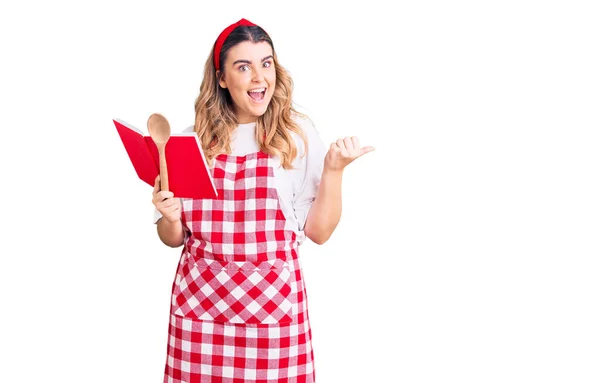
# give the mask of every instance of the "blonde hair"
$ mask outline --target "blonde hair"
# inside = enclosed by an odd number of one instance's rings
[[[279,156],[282,166],[286,169],[293,169],[292,162],[296,157],[298,153],[291,131],[298,134],[304,142],[305,154],[307,150],[307,140],[302,130],[293,117],[308,118],[303,114],[297,111],[292,104],[293,81],[288,72],[279,64],[273,48],[273,58],[276,74],[276,81],[274,93],[265,113],[257,119],[255,136],[261,151],[270,155]],[[228,90],[220,88],[213,59],[214,47],[205,63],[204,72],[204,77],[200,86],[200,91],[195,103],[195,124],[194,129],[199,138],[207,160],[211,161],[217,155],[221,153],[231,153],[231,133],[238,125],[233,106],[229,100]],[[255,41],[251,34],[246,31],[247,40]],[[268,35],[266,41],[273,46]],[[227,54],[221,51],[221,57]]]

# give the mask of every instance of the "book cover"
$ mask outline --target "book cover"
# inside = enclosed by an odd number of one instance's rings
[[[212,174],[201,147],[200,142],[195,132],[171,134],[166,144],[165,151],[169,180],[169,189],[178,198],[213,199],[219,198],[212,178]],[[139,178],[151,186],[154,186],[154,182],[160,171],[158,149],[152,138],[126,122],[118,119],[113,119],[114,124],[134,168]]]

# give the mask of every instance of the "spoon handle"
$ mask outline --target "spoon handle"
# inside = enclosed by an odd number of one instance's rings
[[[169,191],[168,174],[166,159],[165,152],[165,145],[159,145],[158,149],[159,149],[160,172],[161,191]]]

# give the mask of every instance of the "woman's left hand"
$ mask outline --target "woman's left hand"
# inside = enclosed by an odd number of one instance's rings
[[[370,146],[361,147],[358,138],[354,136],[337,139],[336,143],[331,143],[330,148],[325,157],[324,170],[335,171],[340,171],[357,158],[376,149],[374,147]]]

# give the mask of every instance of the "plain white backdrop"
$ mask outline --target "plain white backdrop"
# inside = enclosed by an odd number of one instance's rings
[[[443,382],[598,382],[600,353],[600,249],[599,14],[589,1],[525,1],[493,2],[457,1],[383,2],[247,2],[72,1],[4,3],[0,8],[0,107],[2,112],[0,269],[2,382],[161,382],[166,353],[170,291],[180,251],[161,245],[152,222],[151,188],[137,178],[111,120],[120,117],[144,131],[149,114],[163,113],[176,131],[191,125],[204,62],[220,30],[244,16],[271,34],[280,60],[295,80],[294,102],[312,118],[325,143],[351,134],[377,149],[350,165],[344,176],[342,221],[330,241],[320,247],[307,241],[301,248],[313,331],[317,376],[319,383],[374,382],[438,383]]]

